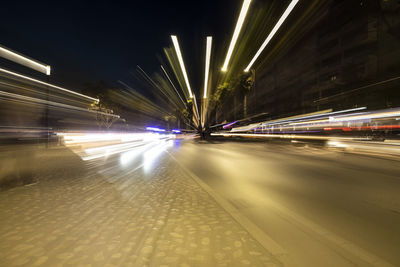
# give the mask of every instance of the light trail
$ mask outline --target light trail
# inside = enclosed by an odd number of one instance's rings
[[[142,68],[138,65],[137,66],[137,67],[141,72],[151,85],[152,86],[160,91],[166,98],[167,99],[169,99],[168,93],[164,91],[164,89],[157,84]],[[173,101],[170,102],[173,104],[178,110],[179,108],[175,102]]]
[[[74,132],[58,132],[57,135],[63,137],[64,142],[68,145],[72,145],[88,143],[106,142],[112,141],[125,143],[124,142],[140,141],[143,140],[147,141],[150,140],[158,140],[164,138],[173,138],[175,135],[160,135],[157,133],[96,133]]]
[[[283,14],[269,34],[266,39],[257,52],[244,71],[247,72],[249,71],[251,67],[270,41],[283,23],[291,12],[299,0],[292,0],[291,2]]]
[[[146,127],[146,130],[158,132],[165,132],[166,130],[161,128],[153,127]]]
[[[50,75],[51,70],[50,66],[31,59],[27,57],[13,51],[2,46],[0,46],[0,56],[9,60],[20,64],[46,74],[46,75]]]
[[[51,101],[30,97],[21,95],[2,91],[0,91],[0,95],[7,97],[11,99],[16,99],[21,102],[25,102],[25,103],[29,102],[47,105],[62,108],[74,110],[79,111],[87,112],[105,115],[111,117],[120,118],[120,116],[103,112],[91,110],[66,104]]]
[[[319,140],[368,140],[368,138],[348,137],[342,137],[338,136],[334,137],[330,136],[316,136],[308,135],[286,134],[258,134],[236,133],[231,133],[227,132],[229,133],[211,133],[211,136],[215,136],[232,137],[236,136],[239,137],[243,137],[264,138],[270,138],[291,139],[300,139]]]
[[[171,35],[171,38],[177,55],[180,65],[185,81],[190,97],[191,98],[193,98],[193,96],[188,78],[186,71],[186,70],[181,52],[178,40],[176,36],[175,35]]]
[[[171,134],[145,133],[83,133],[79,132],[75,133],[67,133],[60,132],[56,134],[62,138],[66,146],[71,147],[77,155],[78,154],[85,161],[102,158],[122,153],[131,153],[129,154],[124,154],[125,159],[120,159],[126,163],[131,159],[135,153],[140,151],[140,153],[144,152],[151,147],[175,138],[175,135]],[[136,152],[131,152],[135,150]]]
[[[326,112],[309,116],[300,116],[288,117],[291,119],[283,119],[251,124],[244,126],[236,127],[225,133],[231,133],[244,134],[250,132],[254,132],[254,134],[268,134],[268,137],[279,137],[283,138],[281,134],[294,133],[292,134],[307,133],[322,133],[326,135],[337,132],[349,132],[354,131],[363,132],[381,131],[385,135],[385,131],[397,131],[400,129],[400,125],[397,119],[400,115],[400,108],[363,112],[354,112],[366,109],[366,107],[359,107],[340,111],[330,112]],[[354,113],[343,114],[351,111]],[[274,136],[274,134],[278,134],[280,136]],[[315,139],[320,137],[311,137]],[[330,116],[334,114],[336,116]]]
[[[207,36],[206,45],[206,53],[205,66],[205,70],[204,89],[204,94],[203,98],[207,98],[207,92],[209,80],[209,74],[210,64],[211,54],[212,42],[212,38],[211,36]]]
[[[223,66],[221,70],[225,72],[226,70],[227,72],[228,65],[231,57],[238,38],[240,32],[243,24],[251,2],[251,0],[244,0],[243,3],[239,16],[238,20],[235,27],[234,31],[228,50]]]
[[[166,149],[171,147],[174,145],[173,144],[172,140],[163,140],[165,141],[161,141],[160,143],[153,147],[143,153],[143,167],[145,172],[148,172],[151,168],[153,164],[159,155],[165,151],[166,151]]]
[[[16,77],[22,78],[33,82],[37,83],[54,88],[68,93],[88,99],[94,101],[98,103],[99,101],[99,99],[93,98],[86,95],[81,94],[64,88],[54,85],[38,80],[22,75],[17,73],[13,72],[0,68],[0,72],[6,73],[12,75]]]
[[[177,89],[170,78],[166,71],[162,65],[160,65],[162,70],[172,86],[182,102],[185,107],[186,105],[185,101],[183,101],[183,100]]]

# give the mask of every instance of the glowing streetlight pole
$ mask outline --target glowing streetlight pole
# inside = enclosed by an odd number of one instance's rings
[[[224,64],[221,70],[225,72],[226,71],[231,57],[241,29],[245,19],[251,0],[244,0],[239,17],[235,28],[227,54],[225,60]]]
[[[212,38],[213,37],[209,36],[207,37],[206,46],[206,54],[205,69],[205,73],[204,90],[204,94],[203,98],[207,98],[207,92],[209,75],[210,61],[211,56]]]
[[[291,2],[281,17],[268,36],[255,55],[249,64],[244,71],[247,72],[249,71],[251,67],[264,49],[273,37],[283,23],[290,13],[292,11],[299,0],[292,0]]]
[[[26,57],[12,51],[4,47],[0,46],[0,56],[9,60],[25,66],[33,69],[46,74],[46,75],[50,75],[51,67],[48,65],[43,64]]]
[[[184,64],[182,55],[180,49],[178,40],[176,36],[175,35],[171,35],[171,37],[176,53],[177,54],[181,69],[183,73],[184,78],[188,89],[190,98],[193,98],[193,93],[192,95],[191,89]]]

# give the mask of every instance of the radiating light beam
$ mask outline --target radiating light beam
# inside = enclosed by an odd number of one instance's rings
[[[166,71],[162,65],[160,65],[162,70],[172,86],[179,97],[183,104],[184,105],[186,105],[179,93],[177,89],[170,78]]]
[[[250,5],[251,0],[244,0],[240,13],[234,32],[228,50],[225,60],[225,61],[221,70],[225,72],[226,71],[236,43],[243,24],[248,10]]]
[[[200,119],[202,119],[200,117],[198,108],[197,103],[196,97],[194,96],[193,102],[195,107],[195,111],[196,111],[198,123],[200,123]]]
[[[15,99],[18,99],[26,102],[30,102],[49,105],[51,106],[80,111],[93,113],[105,115],[110,117],[119,118],[120,118],[120,116],[103,112],[95,111],[89,109],[83,108],[78,107],[66,104],[50,101],[21,95],[2,91],[0,91],[0,96],[3,96]],[[5,83],[0,83],[0,84],[4,84]]]
[[[181,69],[183,73],[184,77],[189,93],[190,98],[193,98],[193,96],[189,82],[186,71],[183,59],[180,48],[178,40],[176,36],[175,35],[171,35],[171,37],[176,53],[177,54]]]
[[[251,67],[270,41],[283,23],[290,13],[292,11],[299,0],[292,0],[291,2],[283,14],[266,39],[257,52],[244,71],[247,72],[249,71]]]
[[[50,75],[51,68],[50,66],[31,59],[27,57],[14,52],[4,47],[0,46],[0,56],[9,60],[25,66],[34,69],[47,75]]]
[[[38,80],[16,73],[0,68],[0,72],[6,73],[17,77],[25,79],[31,81],[47,86],[72,94],[85,98],[89,99],[96,102],[99,102],[99,99],[94,98],[78,93],[61,87],[54,85]]]
[[[212,36],[207,36],[206,43],[206,56],[205,67],[205,71],[204,90],[204,94],[203,98],[207,98],[208,81],[209,77],[210,60],[211,56],[212,40]]]

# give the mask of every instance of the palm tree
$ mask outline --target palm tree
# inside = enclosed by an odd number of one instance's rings
[[[253,86],[255,82],[255,70],[251,68],[250,72],[248,72],[242,75],[240,79],[240,85],[241,91],[243,94],[243,117],[246,118],[247,116],[247,96]]]

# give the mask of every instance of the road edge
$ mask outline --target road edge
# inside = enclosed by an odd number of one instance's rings
[[[267,251],[273,256],[283,263],[284,257],[286,257],[288,254],[284,249],[263,231],[257,226],[239,212],[235,207],[222,197],[217,194],[214,190],[205,183],[195,174],[188,169],[179,162],[171,153],[167,152],[172,159],[178,164],[180,168],[184,171],[204,190],[236,221]]]

